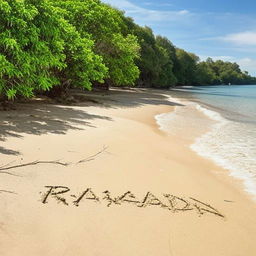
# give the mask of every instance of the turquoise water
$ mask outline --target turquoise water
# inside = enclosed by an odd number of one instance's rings
[[[173,90],[174,97],[181,97],[193,102],[194,109],[202,113],[207,117],[215,122],[211,127],[210,131],[198,138],[191,147],[195,151],[202,156],[211,159],[217,164],[230,171],[231,175],[243,180],[246,191],[254,195],[256,200],[256,85],[249,85],[247,86],[211,86],[189,87],[184,87]]]
[[[256,85],[244,85],[242,86],[204,86],[187,88],[183,88],[182,90],[189,93],[201,102],[218,111],[222,113],[225,117],[234,121],[241,122],[246,122],[256,124]]]

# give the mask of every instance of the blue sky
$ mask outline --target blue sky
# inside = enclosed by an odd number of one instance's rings
[[[221,0],[132,0],[102,0],[125,11],[127,16],[133,17],[137,24],[150,26],[156,34],[160,34],[167,37],[177,46],[186,50],[197,54],[202,60],[209,56],[215,59],[219,59],[236,62],[240,64],[242,70],[247,70],[251,75],[256,75],[256,0]]]

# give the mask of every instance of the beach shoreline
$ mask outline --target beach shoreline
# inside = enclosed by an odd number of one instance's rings
[[[241,181],[233,179],[228,172],[210,161],[199,156],[188,147],[195,138],[168,134],[159,129],[155,116],[173,111],[176,106],[183,103],[170,101],[171,92],[145,89],[125,90],[116,90],[99,94],[93,96],[89,92],[86,97],[93,97],[101,104],[89,104],[85,102],[72,106],[60,106],[52,104],[21,104],[19,111],[0,112],[1,128],[1,166],[11,163],[16,165],[38,161],[58,161],[67,165],[39,164],[8,170],[12,175],[2,173],[1,189],[0,238],[0,254],[4,256],[29,255],[45,256],[60,255],[98,255],[102,256],[133,255],[139,256],[172,255],[221,255],[226,256],[241,255],[254,255],[256,251],[254,239],[256,232],[256,204],[243,190]],[[5,190],[16,194],[4,193]],[[192,128],[187,126],[188,133]]]
[[[162,130],[166,132],[180,136],[185,133],[185,129],[177,128],[182,122],[184,127],[191,126],[198,132],[192,135],[193,140],[190,143],[190,148],[199,155],[204,158],[209,159],[219,166],[227,171],[231,177],[243,182],[243,188],[255,201],[256,197],[256,182],[254,172],[255,163],[254,159],[255,151],[253,148],[253,127],[246,125],[251,122],[253,126],[254,121],[249,119],[250,113],[244,114],[245,103],[237,109],[227,110],[223,107],[223,100],[213,104],[214,94],[218,95],[217,90],[226,90],[219,87],[209,91],[206,87],[197,89],[194,86],[174,96],[173,100],[185,104],[181,107],[177,106],[174,113],[160,115],[158,121]],[[234,95],[238,94],[239,87],[237,85]],[[211,98],[205,98],[205,94],[211,95]],[[242,132],[247,130],[247,134]],[[225,96],[224,92],[221,96]]]

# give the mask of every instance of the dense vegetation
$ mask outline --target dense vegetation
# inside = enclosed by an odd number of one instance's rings
[[[217,61],[211,59],[201,62],[196,55],[176,47],[165,37],[155,36],[150,28],[137,25],[131,18],[125,16],[123,12],[103,3],[98,0],[0,0],[0,94],[1,98],[13,99],[18,96],[30,97],[39,92],[52,90],[56,88],[81,87],[89,90],[95,85],[104,84],[108,86],[139,86],[163,88],[179,85],[239,84],[247,84],[256,83],[256,79],[252,77],[246,72],[242,72],[236,63]]]

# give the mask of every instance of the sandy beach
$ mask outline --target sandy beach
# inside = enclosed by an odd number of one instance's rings
[[[212,162],[199,156],[188,147],[195,138],[191,136],[171,136],[160,130],[155,119],[156,115],[173,111],[179,104],[168,100],[171,93],[164,91],[136,89],[132,90],[113,90],[109,92],[89,93],[85,94],[83,102],[67,106],[50,103],[39,100],[17,104],[17,110],[0,112],[0,169],[1,173],[0,192],[0,256],[162,256],[251,256],[256,255],[256,204],[249,195],[245,193],[241,182],[230,177],[228,171],[217,166]],[[187,135],[193,128],[187,127]]]

